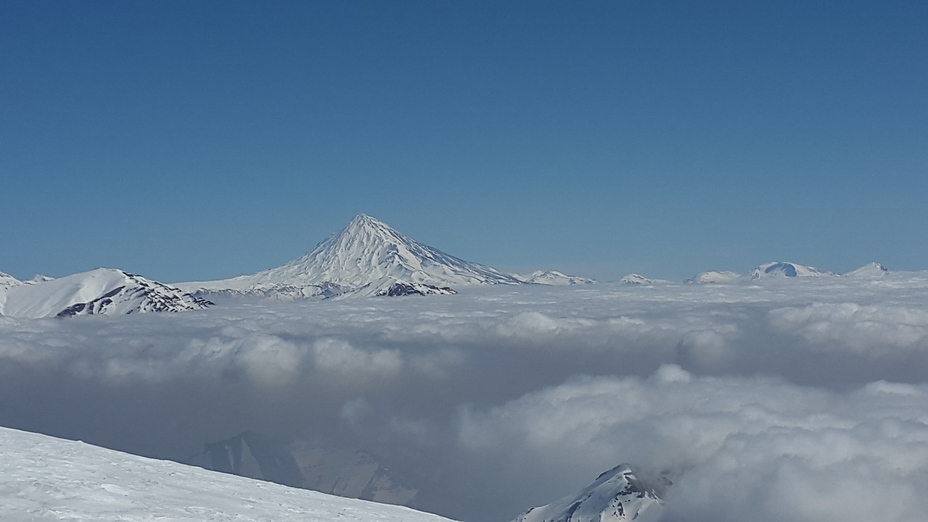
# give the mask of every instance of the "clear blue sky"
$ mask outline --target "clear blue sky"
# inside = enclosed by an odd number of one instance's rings
[[[303,254],[362,211],[451,254],[509,271],[552,268],[609,280],[633,271],[678,280],[708,269],[748,270],[766,261],[787,260],[842,272],[874,260],[898,270],[928,269],[928,3],[921,1],[735,2],[460,2],[6,1],[0,5],[0,270],[25,279],[36,273],[60,276],[101,266],[122,268],[167,282],[230,277],[276,266]]]

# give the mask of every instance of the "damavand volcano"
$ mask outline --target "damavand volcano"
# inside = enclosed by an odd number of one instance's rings
[[[311,252],[282,266],[253,274],[217,281],[181,283],[177,287],[204,297],[239,294],[243,295],[323,298],[343,295],[378,296],[453,294],[456,288],[481,285],[519,285],[527,282],[484,265],[467,261],[420,243],[372,217],[362,214],[357,216],[343,229],[317,245]]]

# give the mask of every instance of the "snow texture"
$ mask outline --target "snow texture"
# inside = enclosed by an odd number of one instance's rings
[[[61,520],[142,522],[155,520],[224,521],[273,521],[328,522],[336,520],[367,522],[440,522],[448,519],[402,507],[339,497],[226,474],[221,474],[168,461],[148,459],[90,445],[0,427],[0,519],[8,521],[57,521]]]

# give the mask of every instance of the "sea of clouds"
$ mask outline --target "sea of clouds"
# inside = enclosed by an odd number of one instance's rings
[[[76,439],[144,455],[182,460],[201,450],[203,444],[250,430],[333,448],[363,448],[386,458],[424,489],[422,508],[469,521],[507,521],[531,506],[547,503],[587,486],[600,472],[629,461],[645,475],[667,474],[675,483],[666,491],[666,520],[920,521],[928,511],[928,345],[928,273],[908,273],[866,281],[839,277],[724,286],[674,285],[598,285],[562,288],[508,287],[470,290],[455,296],[420,298],[376,298],[318,302],[242,302],[191,313],[36,320],[0,318],[0,425]]]

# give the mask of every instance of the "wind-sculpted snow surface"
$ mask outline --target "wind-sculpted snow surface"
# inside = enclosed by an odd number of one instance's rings
[[[85,444],[0,427],[0,519],[7,521],[55,521],[60,520],[141,522],[155,520],[192,521],[288,521],[311,522],[351,521],[368,522],[448,522],[444,518],[400,507],[342,498],[204,470],[171,462],[147,459]]]
[[[928,273],[890,273],[874,278],[833,277],[774,279],[734,285],[578,285],[559,288],[530,285],[470,288],[448,299],[381,299],[248,303],[189,314],[147,314],[74,321],[35,321],[0,316],[0,419],[4,425],[83,440],[145,455],[183,460],[203,451],[203,445],[250,431],[340,451],[365,450],[389,460],[398,476],[410,477],[421,509],[464,520],[512,520],[532,506],[546,505],[580,490],[602,472],[626,461],[641,475],[666,476],[673,482],[662,495],[661,520],[694,522],[728,520],[846,522],[850,520],[921,521],[928,510],[928,334]]]

